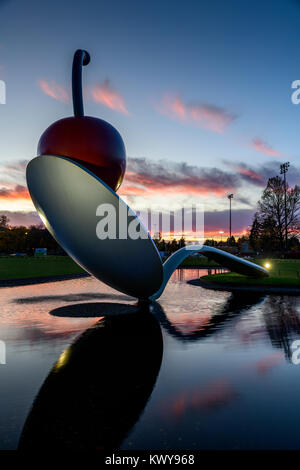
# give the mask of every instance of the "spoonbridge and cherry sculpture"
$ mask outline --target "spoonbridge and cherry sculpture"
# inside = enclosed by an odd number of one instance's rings
[[[185,258],[193,253],[197,252],[235,272],[254,277],[268,276],[268,272],[265,268],[218,249],[203,245],[190,245],[180,249],[162,263],[160,255],[150,235],[137,216],[115,192],[121,184],[125,173],[126,163],[125,147],[122,138],[115,128],[103,120],[88,116],[84,116],[82,94],[82,65],[87,65],[91,58],[85,50],[77,50],[74,55],[72,77],[74,116],[59,120],[46,129],[40,139],[38,146],[38,156],[28,163],[26,174],[28,188],[36,209],[44,224],[57,241],[75,262],[89,273],[116,290],[137,298],[155,300],[159,298],[172,274]],[[118,236],[102,237],[96,232],[100,214],[96,211],[99,206],[112,209],[115,215],[115,230]],[[132,224],[139,227],[139,237],[128,236]],[[124,223],[124,214],[128,215]]]

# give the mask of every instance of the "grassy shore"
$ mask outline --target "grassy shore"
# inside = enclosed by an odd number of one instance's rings
[[[71,274],[78,274],[84,272],[72,259],[67,256],[28,257],[11,257],[0,257],[0,280],[24,279]]]
[[[269,272],[271,276],[264,278],[253,278],[230,272],[228,273],[207,275],[200,278],[204,280],[219,283],[237,285],[255,285],[281,287],[300,287],[300,260],[268,260],[252,260],[255,262],[263,266],[270,265]]]
[[[67,256],[27,257],[0,257],[0,281],[18,279],[23,279],[65,275],[79,274],[84,272],[72,259]],[[216,274],[203,276],[201,279],[221,283],[251,285],[295,286],[300,286],[300,260],[257,260],[256,262],[261,265],[270,264],[270,277],[261,279],[251,278],[234,273]],[[188,257],[181,265],[191,267],[195,266],[200,267],[211,267],[218,266],[215,262],[211,261],[204,257]]]

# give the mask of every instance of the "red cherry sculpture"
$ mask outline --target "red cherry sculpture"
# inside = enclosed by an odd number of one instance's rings
[[[105,121],[94,117],[84,116],[82,93],[82,65],[87,65],[90,61],[90,57],[87,51],[81,50],[77,50],[74,55],[72,74],[72,86],[74,117],[70,117],[59,120],[48,127],[42,135],[38,144],[38,155],[57,155],[69,157],[76,161],[91,171],[106,183],[115,191],[118,189],[122,182],[126,167],[126,156],[125,147],[122,138],[116,129],[111,125]]]

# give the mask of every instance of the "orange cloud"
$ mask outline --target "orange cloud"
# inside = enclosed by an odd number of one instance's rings
[[[27,187],[26,187],[22,185],[17,185],[12,188],[3,188],[5,187],[0,188],[0,199],[14,200],[18,199],[22,200],[26,199],[27,200],[31,200]]]
[[[198,125],[200,127],[219,133],[223,133],[226,129],[236,117],[235,115],[220,107],[213,105],[201,103],[185,103],[180,96],[165,95],[162,100],[162,103],[157,107],[158,111],[174,119]]]
[[[111,89],[111,85],[109,80],[105,80],[102,84],[99,84],[92,89],[91,91],[94,101],[102,104],[113,110],[124,113],[125,114],[129,114],[123,98],[118,91]]]
[[[263,153],[267,155],[278,157],[283,156],[283,154],[282,153],[275,150],[268,144],[266,142],[259,138],[256,138],[252,140],[251,146],[257,151]]]
[[[149,191],[147,188],[143,188],[133,185],[131,186],[125,183],[123,183],[123,185],[121,189],[120,190],[120,195],[127,196],[131,195],[134,196],[144,196],[149,195]]]
[[[47,95],[64,103],[68,103],[70,102],[70,98],[68,93],[61,85],[57,84],[54,80],[50,81],[50,82],[43,79],[38,80],[38,84],[42,91]]]

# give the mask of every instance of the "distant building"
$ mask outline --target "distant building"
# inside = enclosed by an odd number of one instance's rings
[[[216,247],[219,248],[219,249],[228,253],[230,253],[236,255],[238,252],[238,248],[237,246],[233,246],[223,245],[224,246],[220,246]]]
[[[35,248],[34,252],[34,256],[37,257],[47,256],[47,248]]]
[[[254,254],[254,250],[251,247],[247,241],[245,241],[242,243],[241,250],[241,254],[244,255],[249,255]]]

